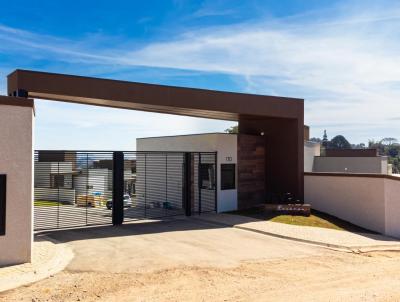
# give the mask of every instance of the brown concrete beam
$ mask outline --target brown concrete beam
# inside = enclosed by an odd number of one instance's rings
[[[0,94],[0,105],[18,106],[27,107],[34,107],[34,103],[33,99],[29,99],[17,97],[1,96]]]
[[[26,91],[28,97],[94,105],[166,113],[227,120],[238,120],[240,115],[256,115],[266,117],[297,118],[302,114],[303,106],[303,100],[299,99],[227,92],[149,84],[67,75],[32,71],[22,70],[16,70],[8,76],[8,94],[12,96],[15,91]]]

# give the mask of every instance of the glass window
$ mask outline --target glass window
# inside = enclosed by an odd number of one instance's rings
[[[54,188],[63,188],[64,186],[64,175],[60,174],[52,174],[52,180],[51,187]]]
[[[221,190],[229,190],[234,189],[236,188],[235,175],[235,164],[221,164]]]
[[[203,189],[214,190],[215,188],[215,168],[214,164],[202,164],[204,163],[200,164],[200,188]]]

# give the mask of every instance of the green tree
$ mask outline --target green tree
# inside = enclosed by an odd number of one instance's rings
[[[379,154],[383,156],[388,156],[388,162],[393,165],[392,166],[392,172],[395,173],[400,173],[400,157],[399,159],[400,151],[400,144],[396,143],[399,141],[395,138],[389,137],[387,137],[377,141],[373,140],[369,140],[369,145],[368,143],[369,148],[373,148],[377,149]]]
[[[351,148],[354,149],[365,149],[366,147],[367,146],[363,143],[358,143],[360,144],[351,144]]]
[[[350,149],[351,147],[351,145],[344,136],[340,135],[336,135],[329,143],[329,148],[332,149]]]
[[[392,164],[392,173],[399,174],[400,172],[400,159],[397,157],[391,158],[390,156],[389,161],[389,163]]]
[[[397,143],[397,139],[395,138],[390,137],[386,137],[387,138],[383,138],[380,142],[382,143],[381,144],[385,145],[389,145],[389,146],[394,144]]]
[[[397,157],[399,155],[400,147],[400,146],[394,145],[390,145],[388,148],[387,152],[390,157]]]
[[[318,143],[321,143],[323,141],[319,138],[313,137],[309,139],[311,140],[310,141]]]
[[[234,134],[236,134],[238,133],[238,125],[234,125],[236,126],[232,126],[224,131],[227,133]]]

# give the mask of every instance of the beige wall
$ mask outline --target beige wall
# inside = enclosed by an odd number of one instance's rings
[[[364,176],[349,176],[338,174],[337,176],[316,174],[312,175],[305,175],[305,201],[311,204],[312,208],[332,215],[367,229],[371,230],[391,236],[400,237],[400,198],[400,180],[394,180],[382,177]]]
[[[385,190],[386,212],[386,234],[395,237],[400,238],[400,177],[399,180],[385,179]]]
[[[0,104],[0,174],[7,174],[6,232],[5,236],[0,236],[0,266],[19,263],[28,262],[31,260],[31,248],[33,236],[32,226],[33,194],[33,126],[34,121],[33,116],[33,108],[30,107],[6,105]]]
[[[369,173],[388,174],[388,166],[387,157],[315,157],[314,161],[313,172],[332,172],[363,173]]]

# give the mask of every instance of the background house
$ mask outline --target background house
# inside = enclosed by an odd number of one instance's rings
[[[315,156],[312,171],[315,172],[334,172],[357,173],[386,174],[391,174],[392,169],[390,163],[389,165],[387,156],[379,156],[376,149],[327,149],[324,156]]]
[[[304,172],[320,172],[343,173],[365,173],[391,175],[392,173],[392,166],[388,162],[388,156],[379,156],[376,149],[326,149],[321,155],[321,144],[317,142],[305,141],[304,144]]]
[[[35,156],[34,179],[34,197],[36,201],[51,201],[60,202],[68,204],[76,204],[78,196],[96,196],[102,199],[112,199],[112,173],[113,163],[111,159],[100,159],[90,158],[86,154],[84,159],[79,152],[65,151],[37,151]],[[135,184],[136,160],[125,160],[124,181],[125,194],[135,195]]]
[[[73,176],[77,173],[76,169],[76,154],[69,152],[53,152],[41,151],[36,153],[34,167],[34,196],[35,200],[46,201],[57,201],[71,204],[75,203],[76,194],[75,193]]]

